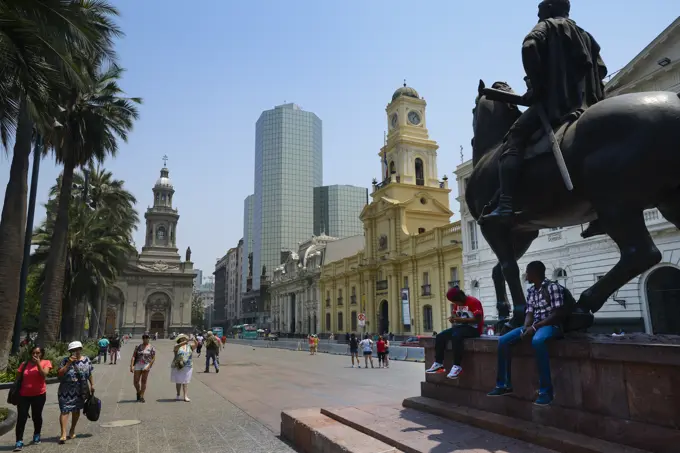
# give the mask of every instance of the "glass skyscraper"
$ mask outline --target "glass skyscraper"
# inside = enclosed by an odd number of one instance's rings
[[[313,188],[322,185],[322,121],[313,113],[305,111],[295,104],[285,104],[263,112],[256,124],[255,167],[255,193],[253,208],[253,289],[259,289],[263,265],[266,266],[267,275],[271,277],[274,267],[280,264],[280,249],[298,250],[298,242],[308,239],[313,234]]]
[[[243,238],[243,257],[241,263],[241,292],[246,292],[247,284],[247,279],[249,272],[249,264],[250,262],[248,258],[253,249],[253,211],[255,194],[253,194],[246,197],[244,201],[244,215]]]
[[[331,185],[331,186],[314,187],[314,235],[325,234],[332,237],[342,238],[364,234],[364,228],[359,216],[367,201],[368,192],[366,188],[348,185]]]

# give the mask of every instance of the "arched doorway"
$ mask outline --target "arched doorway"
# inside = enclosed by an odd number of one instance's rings
[[[650,322],[653,334],[665,334],[680,335],[680,270],[674,267],[668,266],[664,266],[653,271],[649,276],[646,282],[646,293],[650,316]]]
[[[172,321],[171,316],[171,301],[167,294],[159,292],[150,295],[147,302],[146,307],[144,330],[145,330],[153,334],[158,333],[159,338],[165,338],[168,334],[167,330]]]
[[[382,334],[388,332],[389,332],[389,306],[387,300],[382,300],[380,304],[379,313],[379,329],[378,334]]]
[[[150,320],[150,330],[149,328],[150,333],[154,333],[158,332],[160,338],[162,339],[165,328],[165,318],[164,313],[156,312],[151,315]]]

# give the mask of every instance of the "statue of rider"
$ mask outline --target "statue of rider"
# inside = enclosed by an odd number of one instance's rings
[[[588,107],[604,99],[604,87],[603,80],[608,71],[600,56],[600,47],[592,36],[569,18],[570,0],[543,0],[538,7],[539,22],[525,38],[522,47],[522,58],[528,90],[522,97],[530,106],[511,127],[506,137],[500,160],[499,171],[501,190],[499,203],[495,210],[484,216],[482,220],[510,220],[513,216],[513,199],[527,143],[534,133],[543,128],[538,109],[543,108],[553,128],[578,115]]]

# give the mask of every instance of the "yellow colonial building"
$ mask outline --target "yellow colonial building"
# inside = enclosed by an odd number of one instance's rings
[[[378,154],[384,180],[373,182],[372,201],[363,210],[360,217],[364,225],[365,248],[355,255],[323,264],[320,281],[323,332],[341,334],[347,332],[385,333],[424,335],[447,328],[450,306],[445,297],[448,288],[463,282],[461,228],[459,222],[450,223],[449,189],[446,175],[439,181],[437,169],[437,143],[430,139],[426,124],[426,103],[415,90],[405,85],[394,93],[386,109],[389,132],[385,145]]]

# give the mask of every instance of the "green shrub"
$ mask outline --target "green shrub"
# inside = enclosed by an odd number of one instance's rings
[[[1,422],[5,421],[9,414],[9,412],[8,408],[3,408],[5,407],[1,408],[0,409],[0,422]]]
[[[34,345],[21,346],[18,354],[10,356],[7,369],[0,374],[0,383],[5,382],[12,382],[16,379],[16,374],[20,364],[30,360],[31,357],[30,353]],[[64,357],[68,356],[68,343],[58,343],[46,348],[44,360],[50,360],[53,367],[48,374],[48,378],[57,376],[58,367]],[[91,359],[97,358],[98,350],[97,342],[93,340],[83,341],[83,355]]]

